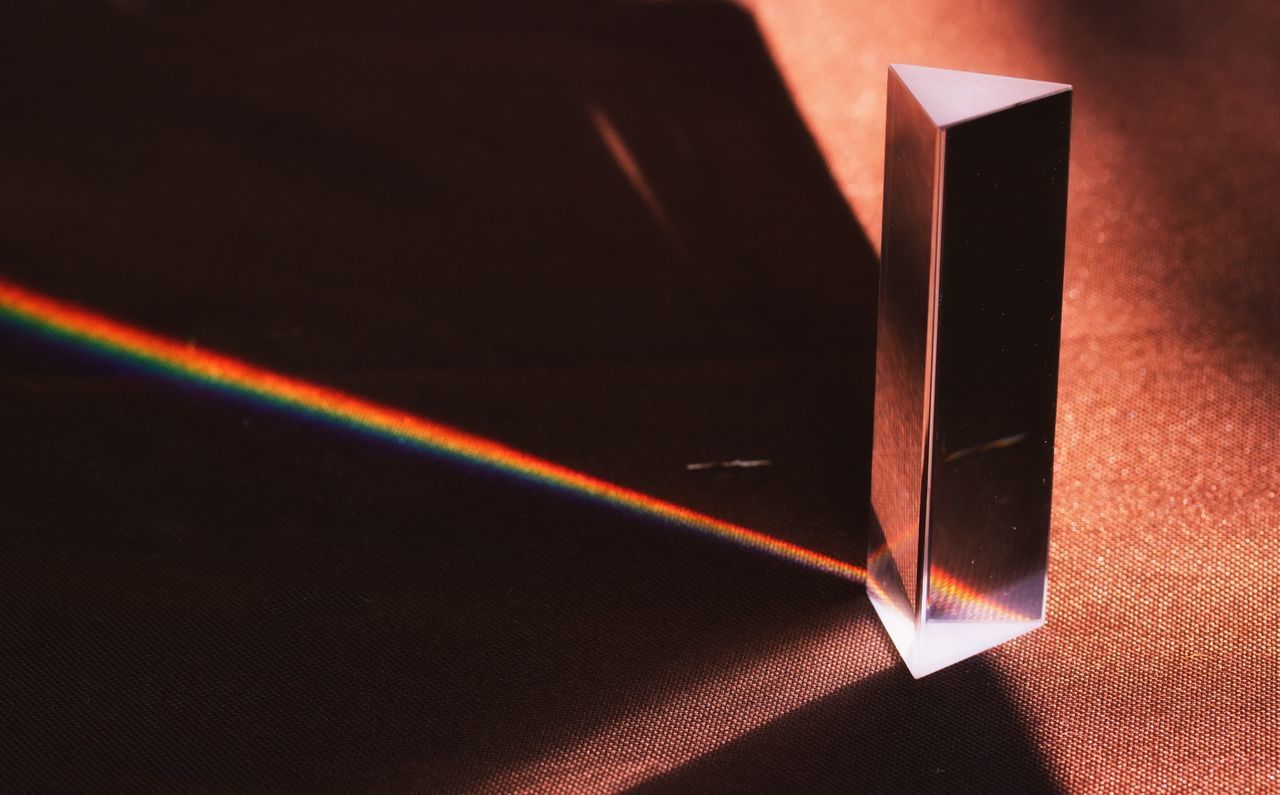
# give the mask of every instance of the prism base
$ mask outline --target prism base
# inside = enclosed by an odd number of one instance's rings
[[[1042,626],[1044,619],[1021,622],[1011,621],[954,621],[938,620],[916,623],[910,615],[904,613],[869,588],[869,597],[887,632],[912,676],[917,679],[973,656]]]

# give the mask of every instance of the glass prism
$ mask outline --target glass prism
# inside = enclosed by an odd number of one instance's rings
[[[867,591],[887,631],[913,675],[920,677],[1028,632],[1044,623],[1065,234],[1071,93],[1069,85],[914,66],[890,66],[887,115],[884,215],[879,307]]]

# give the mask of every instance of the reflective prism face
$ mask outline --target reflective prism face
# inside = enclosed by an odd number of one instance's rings
[[[875,607],[911,672],[918,678],[1042,625],[1044,617],[1063,268],[1071,90],[1068,85],[894,64],[889,73],[883,246],[879,305],[868,590]]]

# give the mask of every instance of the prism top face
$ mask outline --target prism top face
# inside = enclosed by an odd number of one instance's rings
[[[872,597],[914,621],[1005,622],[1033,625],[1043,618],[1052,476],[1071,96],[1069,86],[914,67],[890,70],[886,143],[885,204],[878,328],[869,569]]]

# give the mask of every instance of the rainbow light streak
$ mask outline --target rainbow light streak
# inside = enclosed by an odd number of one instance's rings
[[[1034,618],[1012,610],[935,565],[929,567],[929,606],[946,608],[957,606],[967,614],[965,620],[987,620],[1025,622]],[[874,572],[889,551],[889,545],[885,542],[868,554],[867,569]],[[884,602],[892,604],[894,602],[874,578],[869,577],[864,585]]]
[[[196,383],[277,409],[291,411],[413,447],[434,456],[480,466],[513,477],[615,506],[639,515],[697,531],[792,562],[861,583],[866,581],[866,569],[779,539],[607,482],[486,439],[333,389],[262,369],[235,359],[162,337],[41,295],[0,279],[0,318],[54,340],[135,364],[163,376]]]
[[[930,567],[929,593],[930,608],[961,606],[966,620],[1005,621],[1024,622],[1035,618],[1009,609],[996,600],[990,598],[935,565]]]

